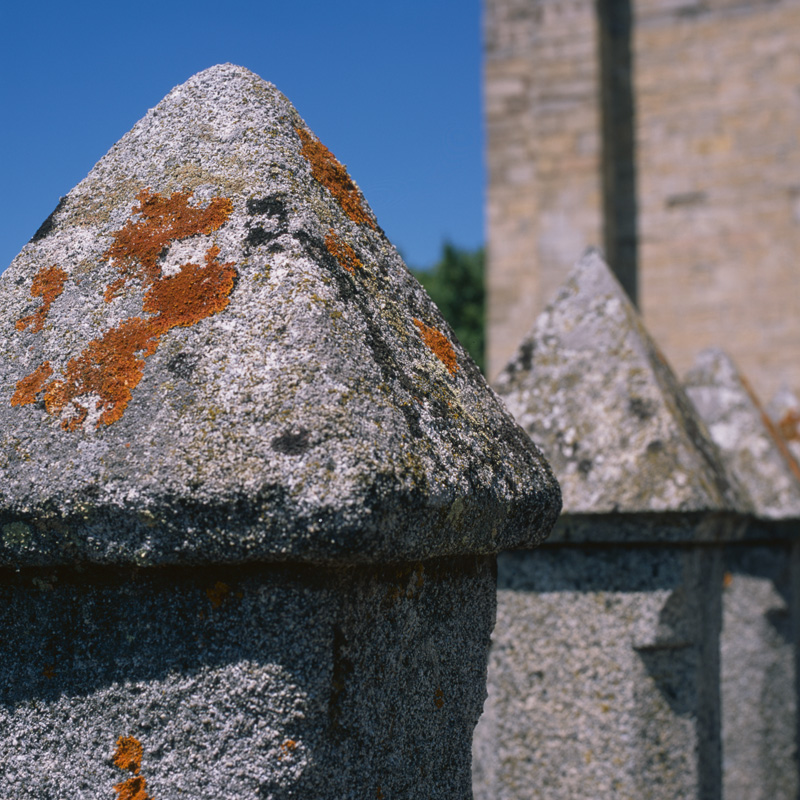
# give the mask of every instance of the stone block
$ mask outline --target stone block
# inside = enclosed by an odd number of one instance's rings
[[[743,542],[725,547],[725,573],[721,643],[723,768],[725,800],[789,800],[797,797],[800,786],[798,763],[798,664],[800,660],[800,471],[783,437],[758,400],[751,386],[725,353],[716,349],[702,352],[685,378],[686,390],[709,429],[731,472],[749,494],[754,512]]]
[[[503,407],[381,230],[356,184],[277,88],[229,63],[198,73],[147,113],[62,201],[0,279],[0,731],[0,795],[29,800],[117,795],[119,800],[228,798],[469,797],[471,735],[485,692],[486,653],[494,612],[494,552],[543,539],[560,510],[560,491],[545,460]]]
[[[723,540],[738,534],[735,512],[745,503],[736,484],[725,471],[718,450],[618,282],[596,252],[584,255],[532,328],[495,384],[518,422],[546,454],[563,488],[564,511],[547,542],[536,552],[503,552],[498,562],[498,610],[490,657],[488,699],[475,732],[473,782],[476,798],[653,798],[719,798],[721,789],[719,674]]]

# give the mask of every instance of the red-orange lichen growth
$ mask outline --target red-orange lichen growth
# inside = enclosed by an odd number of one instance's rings
[[[758,398],[749,382],[744,376],[739,375],[742,384],[756,408],[760,413],[763,424],[768,431],[774,443],[780,452],[795,477],[800,481],[800,465],[792,453],[787,445],[784,437],[763,408]]]
[[[302,154],[311,164],[313,177],[329,190],[337,200],[349,218],[358,224],[365,224],[374,229],[375,225],[363,208],[355,185],[344,167],[327,148],[320,141],[314,139],[304,128],[294,128],[302,142]]]
[[[325,244],[327,249],[336,259],[342,268],[354,275],[356,270],[363,266],[354,249],[337,235],[333,229],[330,229],[325,239]]]
[[[733,576],[731,572],[726,571],[723,575],[723,588],[725,589],[730,588],[733,583]]]
[[[289,756],[289,754],[295,751],[297,747],[297,743],[295,740],[289,739],[280,745],[281,752],[279,756],[278,755],[278,760],[283,760],[284,757]]]
[[[51,376],[53,371],[49,361],[47,361],[42,364],[32,373],[16,383],[16,389],[11,399],[11,406],[20,406],[36,402],[36,395],[42,391],[47,381]]]
[[[190,206],[191,192],[176,192],[167,197],[154,193],[149,190],[143,190],[137,195],[138,205],[132,206],[132,215],[136,215],[137,219],[130,218],[122,228],[113,235],[113,242],[102,258],[114,265],[122,275],[106,288],[105,300],[109,303],[129,279],[139,279],[146,285],[156,282],[160,277],[159,258],[171,242],[201,234],[209,234],[220,228],[232,213],[232,204],[228,198],[214,197],[205,208]]]
[[[109,425],[120,419],[132,397],[132,392],[142,378],[146,359],[156,351],[162,336],[175,327],[188,327],[227,308],[237,274],[233,262],[219,263],[219,247],[213,245],[206,250],[203,266],[191,262],[181,265],[177,274],[162,276],[158,259],[171,242],[191,236],[211,233],[223,224],[233,210],[228,198],[214,197],[205,209],[189,206],[191,192],[176,192],[167,198],[144,190],[138,196],[139,204],[132,209],[136,219],[129,220],[114,235],[112,244],[103,257],[115,266],[121,275],[106,288],[105,299],[109,303],[128,280],[136,279],[147,289],[143,302],[143,312],[151,316],[130,317],[88,343],[81,354],[69,360],[62,376],[46,383],[52,371],[47,362],[34,373],[18,382],[12,404],[20,405],[34,402],[38,393],[43,392],[47,413],[63,416],[62,427],[69,432],[81,428],[89,415],[89,403],[93,404],[97,415],[95,426]]]
[[[141,768],[141,764],[143,755],[143,747],[139,741],[134,737],[119,737],[117,741],[113,762],[115,766],[121,769],[138,773]]]
[[[113,786],[114,790],[117,794],[117,800],[153,800],[146,790],[146,781],[144,777],[139,775],[143,753],[143,748],[140,742],[134,737],[119,737],[113,761],[114,765],[119,768],[134,773],[135,776]]]
[[[778,429],[782,437],[788,441],[800,441],[800,412],[794,409],[789,409],[781,418],[778,423]]]
[[[435,697],[434,702],[437,709],[441,709],[444,704],[444,694],[441,688],[437,688],[435,692]]]
[[[419,330],[425,344],[447,368],[451,375],[454,375],[459,369],[454,348],[448,339],[438,330],[415,318],[413,321]]]
[[[42,297],[42,306],[34,314],[19,319],[15,324],[16,330],[21,331],[28,327],[34,332],[42,331],[48,313],[54,301],[63,291],[64,285],[68,277],[66,272],[54,264],[53,266],[39,270],[33,279],[30,292],[32,297]]]

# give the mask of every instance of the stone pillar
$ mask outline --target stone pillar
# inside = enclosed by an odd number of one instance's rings
[[[564,491],[564,512],[547,542],[536,552],[506,552],[498,560],[498,611],[489,664],[489,695],[474,741],[474,790],[477,798],[607,798],[720,798],[719,668],[718,655],[722,583],[720,540],[732,533],[731,511],[740,502],[700,421],[615,278],[597,254],[589,253],[581,260],[500,375],[496,387],[517,419],[547,456]]]
[[[724,456],[728,468],[749,493],[754,511],[743,542],[726,546],[724,557],[723,627],[721,640],[724,800],[796,800],[800,788],[798,768],[798,632],[800,604],[800,468],[751,388],[729,357],[717,349],[702,352],[686,377],[686,390]]]
[[[0,795],[22,800],[62,797],[173,798],[469,798],[471,735],[485,696],[486,657],[495,607],[495,556],[500,548],[533,545],[547,534],[560,508],[560,492],[546,462],[499,402],[381,231],[357,187],[277,89],[242,68],[223,64],[192,77],[148,113],[65,198],[0,279],[0,725]]]

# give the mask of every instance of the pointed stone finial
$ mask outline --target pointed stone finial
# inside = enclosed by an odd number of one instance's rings
[[[385,236],[355,183],[277,89],[242,67],[227,64],[204,70],[174,90],[133,127],[62,201],[0,279],[0,509],[5,515],[0,564],[44,564],[70,560],[142,564],[270,559],[376,561],[486,552],[538,541],[558,514],[559,490],[544,460],[504,410],[453,333]]]
[[[714,440],[729,463],[729,468],[747,489],[757,516],[768,519],[800,518],[800,468],[773,422],[762,407],[755,393],[729,356],[719,349],[709,349],[700,353],[684,381],[687,393],[707,425]]]
[[[547,456],[562,487],[565,514],[590,514],[680,511],[684,513],[726,510],[741,501],[725,474],[716,450],[661,353],[644,328],[635,309],[599,254],[591,250],[580,260],[496,382],[496,388],[516,418]]]

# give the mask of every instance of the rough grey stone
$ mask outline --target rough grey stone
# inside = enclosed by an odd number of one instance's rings
[[[778,430],[786,442],[789,449],[796,461],[800,462],[800,400],[789,388],[784,386],[776,394],[767,406],[767,411]]]
[[[0,279],[0,795],[27,800],[118,796],[118,800],[253,799],[469,798],[471,734],[484,700],[487,653],[495,606],[495,553],[499,548],[540,542],[560,510],[559,488],[544,459],[508,414],[379,228],[355,184],[275,88],[243,68],[225,64],[198,74],[172,92],[127,134],[62,202]]]
[[[368,566],[337,568],[271,566],[125,571],[114,569],[5,576],[0,588],[0,625],[4,644],[0,657],[0,795],[17,800],[113,797],[112,787],[135,777],[112,762],[119,737],[134,737],[143,747],[140,769],[148,799],[246,800],[297,798],[470,798],[470,738],[485,696],[486,661],[495,603],[494,557],[482,556],[383,568]]]
[[[625,800],[713,797],[719,769],[719,708],[713,679],[719,630],[719,589],[722,573],[718,549],[669,547],[600,549],[547,546],[535,552],[503,553],[498,560],[498,610],[489,663],[489,695],[475,734],[473,778],[475,800],[606,798]]]
[[[749,523],[744,544],[727,546],[724,555],[726,572],[721,639],[723,770],[725,800],[794,800],[800,790],[800,773],[798,769],[798,642],[796,633],[800,612],[800,470],[785,441],[730,358],[718,349],[701,352],[685,380],[687,392],[704,419],[729,468],[749,492],[757,518]]]
[[[723,621],[721,639],[721,664],[723,791],[725,800],[796,800],[800,787],[798,764],[797,622],[800,618],[800,543],[796,541],[797,525],[793,530],[795,540],[774,541],[768,545],[751,543],[726,546],[724,555]]]
[[[558,489],[543,459],[509,417],[439,313],[383,234],[357,187],[276,88],[240,66],[222,65],[203,71],[178,87],[133,127],[65,198],[0,279],[0,508],[3,512],[0,563],[46,565],[81,559],[99,563],[187,563],[276,558],[373,561],[453,555],[535,543],[558,512]]]
[[[685,512],[727,510],[742,501],[727,477],[716,450],[671,371],[615,277],[596,252],[589,252],[581,259],[516,351],[494,385],[519,423],[547,456],[561,484],[565,514]]]
[[[510,800],[594,798],[719,799],[721,787],[719,679],[719,633],[721,622],[722,560],[720,541],[739,534],[734,510],[747,506],[703,425],[618,283],[598,254],[591,252],[582,258],[501,375],[496,386],[517,419],[548,457],[564,490],[564,511],[548,541],[536,552],[503,553],[498,562],[498,610],[490,657],[488,698],[472,746],[475,797]]]
[[[718,348],[702,351],[684,379],[686,391],[726,460],[727,467],[745,488],[751,498],[753,509],[758,517],[769,519],[800,518],[800,469],[749,385],[728,356]]]

